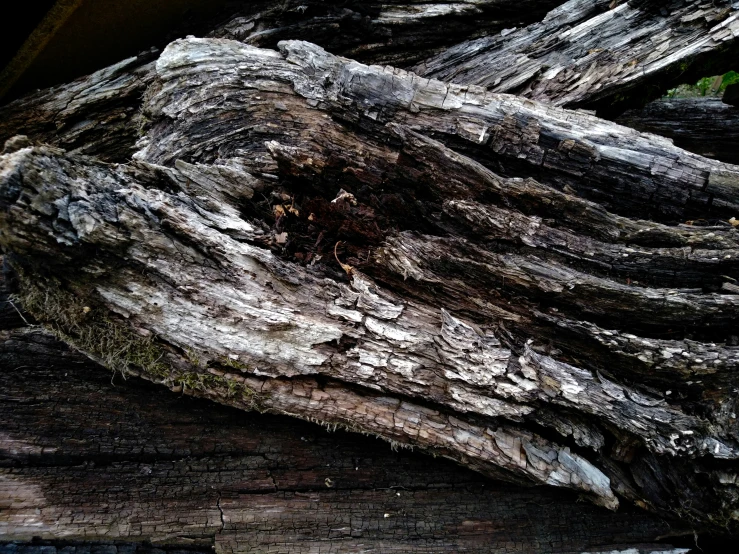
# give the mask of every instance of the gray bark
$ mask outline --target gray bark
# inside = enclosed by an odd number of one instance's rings
[[[278,53],[219,39],[187,39],[170,44],[157,61],[140,118],[146,122],[132,163],[113,166],[53,147],[10,144],[0,163],[0,241],[20,279],[22,305],[62,338],[113,369],[241,408],[288,414],[378,436],[397,444],[416,446],[500,479],[569,488],[612,510],[625,501],[708,528],[734,528],[738,435],[735,397],[739,300],[735,282],[739,237],[729,218],[737,212],[739,168],[682,151],[667,141],[583,114],[479,89],[426,80],[400,70],[363,66],[302,42],[283,42]]]
[[[571,0],[551,11],[541,22],[515,30],[464,42],[415,66],[414,71],[421,75],[462,84],[482,85],[494,92],[507,92],[559,106],[593,109],[603,116],[613,117],[628,108],[639,107],[677,85],[735,69],[739,53],[739,5],[731,0],[711,2],[692,0],[670,2],[655,0]]]
[[[134,377],[112,380],[105,370],[37,328],[27,326],[10,305],[0,305],[11,310],[0,322],[0,356],[5,362],[0,373],[0,554],[184,554],[188,552],[352,552],[446,553],[450,552],[547,553],[620,551],[683,554],[694,539],[688,526],[632,510],[614,513],[576,501],[576,497],[555,490],[521,488],[494,481],[444,460],[431,458],[405,449],[394,451],[378,439],[328,430],[286,417],[241,412],[184,395],[162,394],[162,389]]]

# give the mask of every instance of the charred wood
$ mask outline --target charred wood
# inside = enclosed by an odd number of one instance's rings
[[[739,164],[739,107],[732,106],[715,97],[661,99],[650,103],[641,110],[629,110],[615,120],[619,123],[634,128],[640,131],[652,133],[672,139],[676,146],[707,157],[733,164]]]
[[[388,552],[480,552],[529,553],[600,552],[632,548],[634,552],[686,553],[679,545],[692,543],[692,532],[685,524],[648,515],[634,508],[614,513],[578,502],[576,496],[552,489],[522,488],[496,482],[447,461],[435,459],[404,449],[394,451],[379,439],[327,429],[285,417],[242,412],[183,394],[162,394],[162,388],[133,377],[112,380],[109,373],[36,327],[26,326],[20,317],[14,322],[0,323],[0,357],[4,361],[0,375],[0,529],[2,554],[110,553],[115,554],[172,554],[253,551],[308,552],[329,547],[335,551],[351,551],[358,544]]]

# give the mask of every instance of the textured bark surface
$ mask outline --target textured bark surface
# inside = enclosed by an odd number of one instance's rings
[[[321,45],[330,51],[367,62],[406,66],[459,41],[539,19],[550,9],[558,4],[560,0],[492,0],[458,1],[435,3],[391,1],[382,3],[314,0],[244,1],[237,7],[226,8],[221,21],[216,22],[209,36],[238,40],[255,46],[275,48],[282,39],[303,39]],[[152,60],[156,59],[158,51],[152,50],[69,83],[31,94],[0,108],[0,144],[17,134],[33,136],[35,140],[62,147],[69,151],[96,156],[105,161],[126,162],[136,150],[134,146],[144,122],[141,113],[144,92],[154,77]],[[438,32],[439,25],[443,25],[444,33]]]
[[[136,548],[129,541],[220,551],[559,552],[663,551],[679,544],[650,547],[658,538],[698,531],[734,532],[739,518],[737,392],[739,357],[739,167],[691,153],[665,139],[557,106],[589,106],[611,114],[651,96],[654,80],[680,78],[736,60],[737,4],[568,2],[528,28],[497,33],[504,26],[537,20],[553,3],[491,1],[432,4],[256,3],[212,32],[210,38],[180,40],[62,87],[21,99],[0,110],[0,136],[9,140],[0,159],[0,239],[18,294],[0,308],[0,326],[21,326],[21,306],[58,337],[116,373],[115,382],[36,328],[3,332],[3,375],[3,494],[11,500],[0,522],[11,538],[98,541],[96,548]],[[487,33],[496,35],[454,47],[418,66],[419,70],[490,87],[440,82],[390,67],[369,66],[331,54],[315,44],[281,38],[305,38],[366,61],[408,65],[453,42]],[[416,447],[476,471],[378,447],[376,439],[324,434],[307,423],[285,422],[284,414],[378,437],[397,447]],[[165,397],[137,377],[233,407],[281,415],[250,415],[175,395]],[[550,485],[546,490],[494,485],[490,477],[521,485]],[[582,510],[570,501],[585,498],[605,508]],[[679,524],[634,511],[637,505]]]
[[[729,218],[737,212],[739,168],[682,151],[667,141],[583,114],[466,86],[449,85],[397,70],[363,66],[302,42],[283,42],[278,53],[215,38],[172,42],[157,61],[141,118],[146,122],[133,163],[115,166],[46,146],[28,147],[20,139],[9,145],[0,169],[0,238],[21,283],[19,298],[27,309],[66,340],[109,367],[241,408],[288,414],[376,435],[398,444],[418,446],[496,478],[569,488],[612,510],[623,501],[682,518],[698,528],[733,528],[736,511],[736,458],[739,453],[735,403],[739,301],[735,279],[739,237]]]
[[[562,0],[452,0],[434,3],[423,0],[386,0],[382,2],[350,0],[288,0],[277,2],[272,0],[245,3],[236,14],[231,15],[208,36],[238,40],[257,47],[275,48],[279,41],[287,39],[305,40],[318,44],[334,54],[342,55],[368,63],[380,63],[403,67],[419,61],[456,43],[541,19],[549,10],[560,4]]]
[[[732,106],[715,97],[661,99],[650,103],[641,110],[629,110],[617,119],[618,123],[634,128],[640,131],[654,133],[672,139],[677,146],[698,154],[733,164],[739,164],[739,107]]]
[[[616,514],[578,502],[574,496],[547,489],[525,489],[495,482],[451,463],[403,450],[394,453],[384,441],[340,431],[332,433],[314,425],[283,417],[240,412],[185,395],[162,394],[162,389],[135,378],[122,381],[37,329],[27,327],[1,331],[0,412],[0,540],[28,541],[37,536],[36,545],[0,543],[2,554],[94,553],[99,554],[155,554],[189,552],[299,552],[475,552],[530,553],[598,552],[683,553],[688,550],[671,544],[691,544],[692,532],[685,526],[630,509]],[[23,324],[14,309],[3,321],[4,328]]]
[[[739,4],[731,0],[708,2],[701,0],[596,0],[570,0],[550,12],[542,21],[523,28],[461,43],[417,65],[414,70],[422,75],[463,84],[483,85],[494,92],[507,92],[556,105],[594,109],[604,116],[616,115],[629,107],[639,107],[677,85],[735,69],[739,52]]]
[[[70,151],[98,157],[103,160],[113,162],[126,162],[135,151],[134,146],[143,123],[140,113],[143,95],[154,74],[153,60],[157,57],[156,50],[103,69],[69,84],[40,91],[17,100],[0,109],[0,141],[4,141],[18,134],[32,136],[35,140],[62,147]]]

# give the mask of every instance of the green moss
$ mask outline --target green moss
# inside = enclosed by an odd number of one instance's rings
[[[105,366],[126,376],[135,367],[144,377],[165,383],[169,386],[210,395],[216,395],[235,401],[249,409],[258,409],[259,395],[251,388],[237,381],[202,371],[182,371],[171,366],[167,361],[166,352],[153,336],[141,336],[125,324],[110,318],[108,310],[65,289],[53,278],[32,277],[23,270],[15,267],[20,286],[20,292],[15,298],[30,314],[60,339],[99,361]],[[189,348],[184,354],[194,368],[203,368],[202,361],[195,350]],[[217,360],[221,365],[245,371],[247,366],[227,357]]]
[[[217,361],[220,365],[226,367],[239,370],[239,371],[248,372],[249,370],[248,366],[242,363],[227,356],[220,356]]]
[[[238,401],[250,409],[259,409],[259,397],[257,392],[245,385],[237,381],[209,373],[185,372],[174,377],[173,381],[175,386],[181,386],[183,390],[198,391],[203,393],[220,395],[232,400]]]
[[[203,367],[201,358],[195,350],[188,348],[185,353],[188,360],[193,366],[198,367]]]
[[[62,288],[59,282],[52,278],[44,279],[36,276],[32,278],[23,271],[15,268],[20,284],[20,293],[15,296],[18,302],[41,323],[63,341],[97,359],[105,366],[124,375],[133,367],[139,368],[149,375],[164,379],[170,374],[170,366],[165,360],[165,352],[155,341],[152,336],[146,337],[140,335],[126,326],[107,317],[107,311]]]
[[[666,98],[691,98],[710,95],[721,95],[729,85],[739,82],[739,73],[732,71],[721,75],[703,77],[694,84],[682,84],[666,92]]]
[[[726,88],[730,85],[734,84],[739,83],[739,72],[731,71],[723,75],[721,85],[718,92],[724,92]]]

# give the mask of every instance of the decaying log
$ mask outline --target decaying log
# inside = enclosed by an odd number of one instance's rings
[[[560,4],[562,0],[448,0],[440,2],[429,2],[422,0],[347,1],[343,0],[263,0],[258,2],[248,2],[208,34],[212,37],[238,40],[257,47],[275,48],[281,40],[304,40],[320,45],[332,53],[345,56],[367,63],[379,63],[402,67],[406,67],[459,42],[539,20],[551,9]]]
[[[191,552],[277,552],[356,551],[358,544],[364,551],[437,553],[460,552],[542,553],[587,552],[685,553],[694,540],[690,527],[630,509],[614,513],[587,505],[560,491],[516,487],[496,482],[444,460],[429,458],[405,449],[394,451],[374,438],[328,430],[284,417],[246,413],[192,398],[188,389],[181,395],[162,395],[160,388],[132,376],[123,382],[35,326],[28,325],[0,291],[0,402],[0,553],[5,554],[95,553],[155,554]],[[704,549],[708,538],[700,537]]]
[[[732,106],[715,97],[698,97],[696,98],[683,98],[663,99],[652,102],[640,110],[629,110],[616,119],[618,123],[634,128],[640,131],[653,133],[672,139],[677,146],[704,156],[733,164],[739,164],[739,107]]]
[[[571,0],[552,10],[541,22],[515,30],[464,42],[418,64],[414,69],[418,74],[457,83],[482,85],[494,92],[507,92],[559,106],[593,109],[603,116],[614,116],[628,108],[639,107],[677,85],[735,69],[739,52],[739,5],[733,0],[706,2],[702,0],[669,1],[654,0]]]
[[[461,40],[536,20],[557,4],[560,0],[495,0],[443,2],[435,4],[401,1],[390,1],[381,3],[314,0],[248,1],[237,8],[229,9],[208,36],[238,40],[251,45],[275,49],[281,39],[303,39],[320,45],[334,53],[346,55],[366,62],[406,66]],[[39,141],[113,162],[126,162],[135,151],[135,144],[144,122],[140,114],[144,93],[154,76],[152,60],[157,57],[156,48],[71,82],[31,94],[0,108],[0,144],[15,135],[28,135]],[[437,31],[440,24],[444,25],[444,33]]]
[[[293,415],[375,435],[398,444],[418,446],[491,476],[519,483],[541,483],[572,489],[613,510],[623,500],[689,521],[696,527],[731,529],[736,525],[738,433],[736,414],[739,302],[736,281],[739,234],[729,220],[738,209],[739,168],[680,150],[670,142],[583,114],[469,86],[449,85],[390,68],[370,67],[332,55],[309,43],[287,41],[276,52],[221,39],[190,39],[172,42],[157,60],[141,116],[146,123],[132,163],[113,166],[52,147],[11,143],[0,162],[0,238],[21,283],[19,301],[59,336],[109,367],[242,408]]]
[[[32,136],[35,140],[59,146],[71,152],[93,155],[110,162],[124,162],[130,159],[135,151],[135,142],[144,123],[140,113],[143,94],[153,78],[153,63],[158,53],[154,50],[108,67],[68,84],[43,90],[14,101],[0,109],[0,140],[4,141],[17,134]]]

